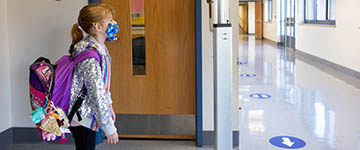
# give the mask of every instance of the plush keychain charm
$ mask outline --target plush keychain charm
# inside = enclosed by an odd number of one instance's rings
[[[43,132],[43,140],[47,142],[54,141],[56,140],[57,136],[51,133],[49,133]]]
[[[62,134],[55,117],[53,116],[49,116],[49,117],[42,121],[40,128],[45,131],[56,135],[57,136],[61,136]]]
[[[44,118],[45,120],[46,115],[44,109],[41,107],[40,107],[36,109],[31,113],[31,121],[35,123],[36,124],[40,123]]]

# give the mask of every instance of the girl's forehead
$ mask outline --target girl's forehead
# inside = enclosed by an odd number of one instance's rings
[[[114,19],[110,16],[111,17],[106,17],[105,19],[106,21],[110,21]]]
[[[104,18],[103,21],[107,22],[112,20],[112,17],[110,16],[108,16]]]
[[[104,18],[108,19],[112,19],[113,17],[111,13],[105,16],[107,17]]]

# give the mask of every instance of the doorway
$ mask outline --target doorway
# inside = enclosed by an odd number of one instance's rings
[[[103,0],[100,2],[114,6],[116,13],[115,18],[118,22],[120,30],[118,36],[119,40],[107,43],[112,59],[112,72],[111,89],[114,109],[117,114],[117,126],[120,137],[127,138],[182,139],[195,139],[195,32],[194,13],[195,9],[193,1],[183,0],[172,1],[154,0],[149,1],[145,0]],[[135,8],[133,6],[140,3],[144,4]]]
[[[239,29],[240,29],[239,31],[240,33],[238,34],[248,34],[249,30],[248,32],[248,2],[239,2]]]
[[[262,0],[259,0],[255,2],[255,33],[256,39],[262,40],[263,38],[263,4]]]
[[[281,39],[280,44],[286,47],[293,49],[295,49],[295,6],[295,0],[280,0],[281,4],[280,2],[280,31]]]

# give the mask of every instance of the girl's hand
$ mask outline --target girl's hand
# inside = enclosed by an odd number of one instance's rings
[[[115,133],[109,136],[107,136],[107,143],[110,144],[116,144],[119,140],[119,138],[117,132],[115,132]]]

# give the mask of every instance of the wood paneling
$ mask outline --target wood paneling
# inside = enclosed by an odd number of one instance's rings
[[[255,6],[255,34],[257,39],[263,39],[263,5],[262,1],[256,1]]]
[[[245,31],[243,32],[248,33],[248,5],[239,5],[239,21],[241,28]]]
[[[111,88],[114,110],[119,114],[195,114],[195,37],[194,14],[194,2],[187,0],[145,0],[145,13],[146,65],[146,76],[132,76],[132,59],[130,20],[130,0],[102,0],[102,3],[110,4],[115,8],[116,14],[115,18],[119,25],[120,30],[118,36],[119,40],[107,43],[112,59],[112,71]]]

